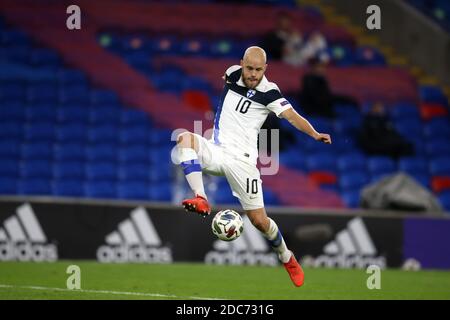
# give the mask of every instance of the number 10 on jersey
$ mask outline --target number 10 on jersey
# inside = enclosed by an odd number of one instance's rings
[[[256,179],[252,179],[251,182],[249,178],[247,178],[246,191],[249,195],[250,191],[253,194],[257,194],[258,192],[258,180]]]

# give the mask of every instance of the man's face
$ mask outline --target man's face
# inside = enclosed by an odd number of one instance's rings
[[[264,75],[267,65],[264,60],[257,57],[249,57],[241,61],[242,71],[242,78],[244,83],[247,88],[251,89],[255,89],[261,81]]]

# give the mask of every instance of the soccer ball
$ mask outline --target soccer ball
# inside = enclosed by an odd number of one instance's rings
[[[241,216],[237,212],[233,210],[227,209],[218,212],[215,216],[212,222],[212,230],[215,235],[221,240],[226,241],[231,241],[236,239],[240,236],[243,231],[243,221]]]

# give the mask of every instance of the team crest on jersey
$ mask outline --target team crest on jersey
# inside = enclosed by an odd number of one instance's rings
[[[253,97],[256,93],[256,91],[251,89],[249,91],[248,89],[246,96],[248,97],[246,98],[250,98]]]

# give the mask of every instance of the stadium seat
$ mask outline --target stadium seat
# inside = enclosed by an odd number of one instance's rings
[[[50,179],[52,176],[52,164],[50,161],[42,160],[32,160],[28,161],[24,161],[20,163],[20,169],[19,167],[21,177],[26,179],[35,178],[42,178],[42,179],[46,178]]]
[[[96,89],[97,90],[92,90],[90,96],[91,103],[93,106],[104,105],[108,105],[112,107],[116,106],[120,103],[119,102],[117,95],[113,92],[112,91]]]
[[[116,180],[117,178],[117,169],[116,165],[110,162],[95,162],[91,163],[86,164],[86,176],[88,180],[96,181],[101,180]]]
[[[36,103],[31,106],[29,106],[26,110],[26,119],[29,123],[40,122],[44,122],[51,123],[56,121],[57,117],[57,110],[53,105],[46,103]]]
[[[149,200],[150,196],[149,188],[149,184],[146,182],[136,181],[128,182],[122,182],[118,184],[118,197],[122,199],[145,200]]]
[[[120,119],[121,123],[125,126],[143,126],[147,127],[150,126],[150,119],[148,113],[145,112],[141,110],[133,108],[125,108],[120,111]]]
[[[270,190],[269,191],[266,187],[263,191],[264,202],[265,206],[276,206],[280,205],[279,199],[277,197],[275,193]]]
[[[107,107],[97,107],[90,110],[90,122],[96,125],[108,125],[110,126],[115,125],[119,122],[121,114],[119,110],[115,108]]]
[[[34,160],[50,160],[53,156],[53,145],[52,143],[44,142],[38,142],[34,143],[27,143],[22,145],[22,150],[21,155],[22,159],[29,160],[27,159]]]
[[[445,156],[450,156],[450,136],[448,137],[436,137],[434,140],[433,138],[429,141],[427,142],[426,146],[426,150],[428,154],[430,157]]]
[[[151,149],[146,146],[140,145],[133,145],[131,146],[126,146],[122,147],[119,151],[119,161],[125,163],[131,163],[129,164],[137,163],[148,164],[150,161],[150,155]]]
[[[333,155],[328,153],[322,153],[320,154],[316,154],[308,156],[307,157],[305,162],[306,164],[306,168],[310,171],[328,171],[332,172],[336,171],[336,164],[335,159]]]
[[[122,129],[119,134],[119,140],[121,144],[126,145],[136,144],[141,145],[146,145],[149,141],[149,136],[150,136],[148,128],[145,126],[131,126]]]
[[[8,122],[1,119],[0,126],[0,139],[3,140],[11,139],[14,140],[21,140],[23,137],[24,133],[24,129],[22,123],[18,121],[16,122]]]
[[[433,176],[446,176],[450,175],[450,157],[448,156],[446,157],[441,157],[435,158],[430,160],[429,166],[430,172]]]
[[[0,177],[4,177],[13,178],[17,177],[19,173],[19,165],[16,159],[6,159],[0,158]]]
[[[84,187],[83,180],[69,180],[63,179],[65,180],[58,180],[52,183],[52,194],[56,196],[65,196],[80,197],[84,195]]]
[[[74,123],[87,124],[89,121],[90,114],[88,109],[87,108],[77,107],[65,107],[59,109],[57,115],[57,120],[61,123],[67,124],[70,123]]]
[[[0,106],[0,120],[3,122],[19,122],[24,120],[25,118],[25,107],[23,103],[19,102],[15,101],[17,102],[2,102]],[[1,89],[2,85],[0,85]]]
[[[441,204],[447,213],[450,213],[450,192],[448,191],[444,192],[442,192],[438,197],[439,200]]]
[[[437,103],[422,103],[420,107],[421,116],[423,120],[428,121],[433,118],[446,117],[448,114],[448,109],[442,105]]]
[[[93,144],[98,144],[105,143],[114,144],[118,142],[118,130],[117,126],[113,125],[109,125],[105,124],[105,125],[94,126],[90,126],[89,128],[88,135],[88,141]]]
[[[40,123],[27,124],[25,128],[25,139],[29,141],[33,141],[35,142],[42,141],[53,141],[55,138],[55,132],[56,132],[54,123],[46,122],[38,122]]]
[[[426,158],[420,157],[404,157],[399,160],[399,170],[403,171],[407,173],[428,172],[428,162]]]
[[[59,142],[70,143],[84,143],[87,139],[87,126],[82,124],[74,124],[68,123],[70,124],[62,125],[58,126],[57,130],[56,131],[56,136]]]
[[[107,199],[116,198],[117,196],[117,189],[116,184],[112,181],[89,181],[85,183],[84,190],[84,195],[89,198],[103,198]]]
[[[359,153],[349,153],[351,154],[342,155],[338,158],[337,162],[337,166],[340,171],[343,172],[348,172],[356,170],[356,171],[360,170],[362,171],[366,170],[367,166],[367,160],[365,156],[363,154]]]
[[[431,183],[432,189],[435,193],[439,193],[446,190],[450,190],[450,175],[448,176],[434,176],[432,179]]]
[[[419,93],[421,100],[425,102],[436,103],[440,103],[446,106],[448,102],[447,103],[447,99],[440,88],[435,86],[430,85],[426,85],[424,86],[420,86],[419,89]]]
[[[16,178],[4,176],[5,175],[0,175],[0,195],[12,195],[17,194],[18,190],[18,182]]]
[[[173,144],[174,147],[175,143],[175,142],[171,140],[172,138],[172,130],[160,129],[154,129],[150,131],[150,143],[154,146],[169,145]]]
[[[145,163],[132,163],[128,164],[122,164],[119,166],[118,177],[120,181],[133,181],[148,182],[150,179],[150,165]]]
[[[0,157],[3,159],[16,159],[19,157],[20,153],[20,147],[21,141],[19,140],[0,140]]]
[[[351,191],[347,192],[343,192],[342,194],[342,198],[347,207],[352,208],[358,208],[360,205],[360,192],[358,191]]]
[[[45,102],[50,104],[54,104],[58,102],[59,98],[58,90],[56,89],[58,88],[53,85],[43,84],[37,84],[28,88],[27,93],[27,97],[28,101],[34,103]]]
[[[52,190],[50,181],[47,179],[26,179],[18,182],[18,192],[19,194],[30,195],[47,195],[51,194],[51,190]]]
[[[86,159],[93,162],[98,161],[108,161],[113,162],[117,160],[117,149],[115,145],[113,144],[99,144],[95,145],[92,145],[86,148]]]
[[[83,180],[85,176],[85,163],[80,161],[63,161],[61,162],[56,162],[53,167],[53,177],[57,180],[61,180],[63,181],[67,179],[72,180]]]
[[[357,171],[350,173],[342,174],[339,179],[338,182],[342,190],[353,190],[358,189],[366,185],[369,181],[368,175],[364,172],[358,172]]]
[[[375,156],[373,157],[369,157],[367,164],[367,166],[370,172],[374,175],[389,173],[395,172],[396,168],[396,164],[391,158],[382,156]]]
[[[85,84],[87,83],[87,79],[85,74],[81,71],[74,69],[62,69],[58,72],[57,76],[58,80],[61,85],[75,85],[73,84],[80,85]]]
[[[155,185],[156,184],[151,184],[149,189],[150,199],[154,201],[171,201],[172,199],[172,188],[170,183],[162,183]]]
[[[325,168],[321,171],[313,171],[308,174],[308,177],[319,185],[329,185],[329,184],[333,185],[337,183],[337,176],[333,173],[325,170],[327,169]]]
[[[54,156],[55,160],[62,161],[83,161],[86,159],[85,150],[85,145],[81,143],[64,143],[60,144],[56,144],[54,151]]]

